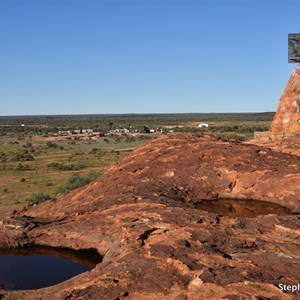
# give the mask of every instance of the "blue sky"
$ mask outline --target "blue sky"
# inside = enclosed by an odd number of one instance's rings
[[[275,111],[281,94],[295,65],[287,63],[287,33],[300,33],[300,1],[249,1],[245,0],[235,1],[188,1],[158,0],[122,1],[54,0],[44,1],[0,0],[0,115],[127,113],[248,112]]]

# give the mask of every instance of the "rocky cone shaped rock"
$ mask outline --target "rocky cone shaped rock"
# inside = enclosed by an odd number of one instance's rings
[[[287,133],[294,132],[300,132],[300,65],[298,65],[293,71],[283,93],[280,99],[277,111],[273,121],[270,128],[270,132],[283,132]]]

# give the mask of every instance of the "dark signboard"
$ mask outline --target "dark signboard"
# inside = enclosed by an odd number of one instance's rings
[[[288,62],[291,63],[295,63],[300,62],[300,34],[288,34]]]

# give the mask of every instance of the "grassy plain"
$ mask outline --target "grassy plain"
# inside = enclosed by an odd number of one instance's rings
[[[107,132],[117,128],[141,128],[141,126],[163,130],[165,132],[203,132],[216,135],[243,140],[251,138],[254,131],[260,131],[267,130],[273,117],[274,113],[265,113],[261,114],[187,114],[141,115],[101,115],[79,116],[38,116],[16,117],[0,117],[0,218],[8,216],[28,203],[34,194],[43,194],[55,199],[58,193],[64,192],[67,183],[74,174],[79,174],[82,178],[99,176],[111,165],[138,146],[157,135],[136,133],[122,134],[112,134]],[[58,134],[59,130],[81,129],[83,128],[91,128],[95,131],[106,132],[104,137],[83,135],[62,136]],[[209,123],[209,128],[198,128],[198,123]]]
[[[34,193],[42,193],[50,195],[53,199],[60,192],[66,180],[76,173],[83,177],[88,175],[92,171],[99,176],[111,165],[123,156],[127,154],[144,141],[144,139],[126,142],[121,138],[118,142],[114,137],[100,138],[93,140],[86,140],[80,139],[76,141],[72,140],[49,137],[45,138],[38,136],[18,138],[11,136],[10,137],[0,137],[0,151],[2,159],[0,165],[0,218],[9,214],[13,211],[23,207]]]

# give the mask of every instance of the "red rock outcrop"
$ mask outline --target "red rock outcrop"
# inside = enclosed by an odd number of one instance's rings
[[[280,99],[277,111],[273,121],[270,127],[270,132],[283,132],[287,133],[294,132],[300,132],[300,65],[298,65],[293,71],[283,93]]]
[[[216,138],[189,134],[172,134],[159,137],[143,145],[109,169],[104,175],[87,186],[74,191],[54,202],[46,202],[3,221],[0,225],[0,247],[16,247],[22,245],[44,245],[77,249],[94,248],[105,258],[94,269],[57,285],[38,290],[20,291],[0,291],[5,299],[175,299],[273,299],[299,299],[299,293],[282,293],[277,284],[298,284],[300,280],[299,215],[259,215],[254,218],[232,218],[195,209],[194,204],[202,199],[211,200],[221,197],[264,200],[286,207],[295,213],[300,212],[300,158],[295,155],[277,152],[263,147]]]
[[[300,157],[300,131],[299,133],[293,132],[295,133],[273,132],[268,131],[264,132],[255,132],[254,135],[254,139],[246,143],[250,143],[270,148],[273,150],[287,153],[296,155]]]

